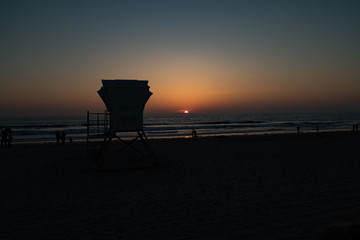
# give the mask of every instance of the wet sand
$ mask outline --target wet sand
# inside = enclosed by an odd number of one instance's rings
[[[0,150],[0,239],[187,239],[313,239],[320,230],[334,223],[360,222],[360,133],[335,133],[269,135],[150,140],[160,163],[157,167],[140,170],[94,171],[93,153],[87,154],[86,145],[78,143],[62,146],[51,144],[14,145],[11,149]]]

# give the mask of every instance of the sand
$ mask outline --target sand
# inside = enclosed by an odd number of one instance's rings
[[[211,239],[314,239],[320,230],[335,223],[360,222],[360,134],[348,133],[293,134],[197,138],[193,139],[172,139],[150,140],[160,163],[157,167],[140,170],[94,171],[93,153],[87,154],[86,145],[77,143],[71,145],[39,144],[15,145],[10,149],[0,150],[0,239]]]

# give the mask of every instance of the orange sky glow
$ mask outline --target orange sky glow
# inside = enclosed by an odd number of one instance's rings
[[[66,2],[54,7],[50,2],[42,5],[30,4],[17,5],[10,2],[4,5],[0,21],[4,36],[0,40],[1,49],[0,62],[0,112],[1,116],[20,115],[83,115],[86,111],[101,112],[106,108],[97,93],[101,86],[101,79],[140,79],[149,80],[150,89],[153,93],[145,108],[145,114],[175,113],[187,110],[191,113],[211,113],[305,111],[360,111],[360,48],[359,15],[351,4],[318,5],[311,2],[298,4],[288,2],[280,4],[265,1],[261,4],[221,1],[204,6],[196,1],[191,6],[186,4],[166,3],[135,5],[127,3],[100,4],[103,8],[89,3],[86,7],[76,4],[69,8]],[[117,14],[121,10],[125,14]]]

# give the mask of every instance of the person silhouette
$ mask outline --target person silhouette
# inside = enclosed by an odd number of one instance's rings
[[[7,128],[7,144],[9,149],[11,147],[11,143],[13,139],[13,135],[11,129],[9,128]]]
[[[301,126],[297,125],[297,133],[300,133],[300,127]]]
[[[194,128],[192,131],[192,137],[195,138],[197,137],[196,130]]]
[[[56,133],[56,144],[60,144],[61,135],[59,130],[57,130]]]
[[[2,147],[6,148],[7,144],[7,128],[3,129],[1,127],[1,148],[4,148]]]
[[[66,136],[66,132],[64,131],[62,131],[61,136],[61,144],[64,145],[65,144]]]

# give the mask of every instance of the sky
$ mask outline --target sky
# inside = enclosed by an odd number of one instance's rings
[[[101,79],[134,79],[149,80],[150,89],[153,93],[145,108],[145,113],[173,113],[186,109],[191,112],[208,113],[222,113],[319,112],[360,112],[360,2],[347,0],[332,1],[282,0],[215,0],[120,1],[102,0],[98,1],[56,0],[32,1],[6,0],[1,2],[0,11],[0,116],[25,115],[83,115],[88,110],[95,112],[105,110],[105,106],[97,93],[101,86]]]

